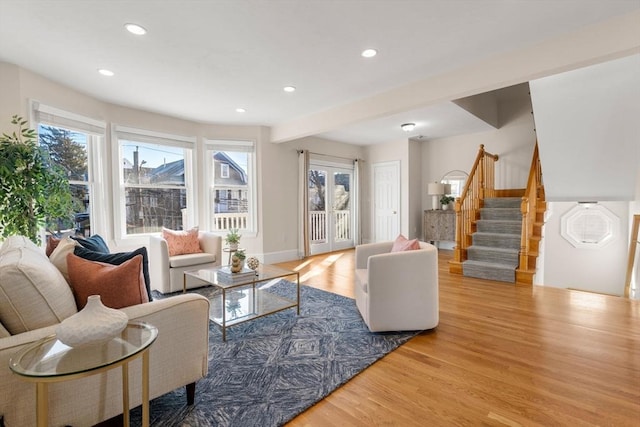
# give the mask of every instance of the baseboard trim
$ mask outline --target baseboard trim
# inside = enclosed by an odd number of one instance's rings
[[[263,253],[263,259],[265,264],[272,264],[290,261],[300,259],[298,252],[295,248],[291,250],[281,251],[277,252]]]

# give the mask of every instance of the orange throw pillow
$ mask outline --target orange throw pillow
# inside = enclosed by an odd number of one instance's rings
[[[169,256],[197,253],[201,253],[203,252],[199,245],[198,236],[198,227],[195,227],[189,230],[183,231],[170,230],[163,227],[162,232],[162,236],[166,241],[168,246]]]
[[[419,244],[418,239],[413,239],[409,240],[401,234],[400,234],[394,242],[391,252],[396,252],[414,250],[421,249]]]
[[[73,292],[78,310],[82,309],[86,305],[88,296],[100,294],[102,303],[108,307],[116,309],[148,302],[148,297],[143,276],[142,255],[137,255],[120,265],[116,265],[86,260],[71,253],[66,256],[69,276],[69,282]]]

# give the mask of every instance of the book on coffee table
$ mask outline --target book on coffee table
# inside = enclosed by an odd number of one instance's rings
[[[235,273],[231,272],[230,267],[226,266],[221,268],[217,271],[217,277],[220,282],[228,283],[232,283],[249,280],[253,279],[257,274],[257,272],[246,267],[245,267],[239,272]]]

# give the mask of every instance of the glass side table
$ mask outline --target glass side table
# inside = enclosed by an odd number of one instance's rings
[[[122,367],[123,424],[129,426],[129,407],[128,362],[142,356],[142,426],[149,426],[149,349],[157,337],[158,329],[148,323],[131,321],[120,335],[107,342],[72,348],[63,344],[53,335],[42,339],[22,349],[10,359],[10,369],[27,381],[36,383],[37,427],[48,425],[48,384],[76,379],[104,372],[117,367]]]

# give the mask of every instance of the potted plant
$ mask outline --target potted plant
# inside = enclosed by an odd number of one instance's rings
[[[229,246],[230,250],[237,250],[238,246],[241,236],[241,234],[239,234],[239,229],[235,229],[231,228],[233,229],[229,229],[225,239],[226,242]]]
[[[3,133],[0,137],[0,240],[13,235],[23,235],[35,243],[40,244],[40,233],[46,221],[64,218],[71,218],[73,210],[73,201],[67,177],[62,168],[52,163],[46,150],[38,144],[36,131],[27,127],[27,121],[14,114],[10,123],[17,125],[17,130],[10,134]]]
[[[454,201],[455,199],[454,197],[446,195],[444,195],[440,198],[440,202],[443,210],[447,210],[449,206],[449,203]]]

